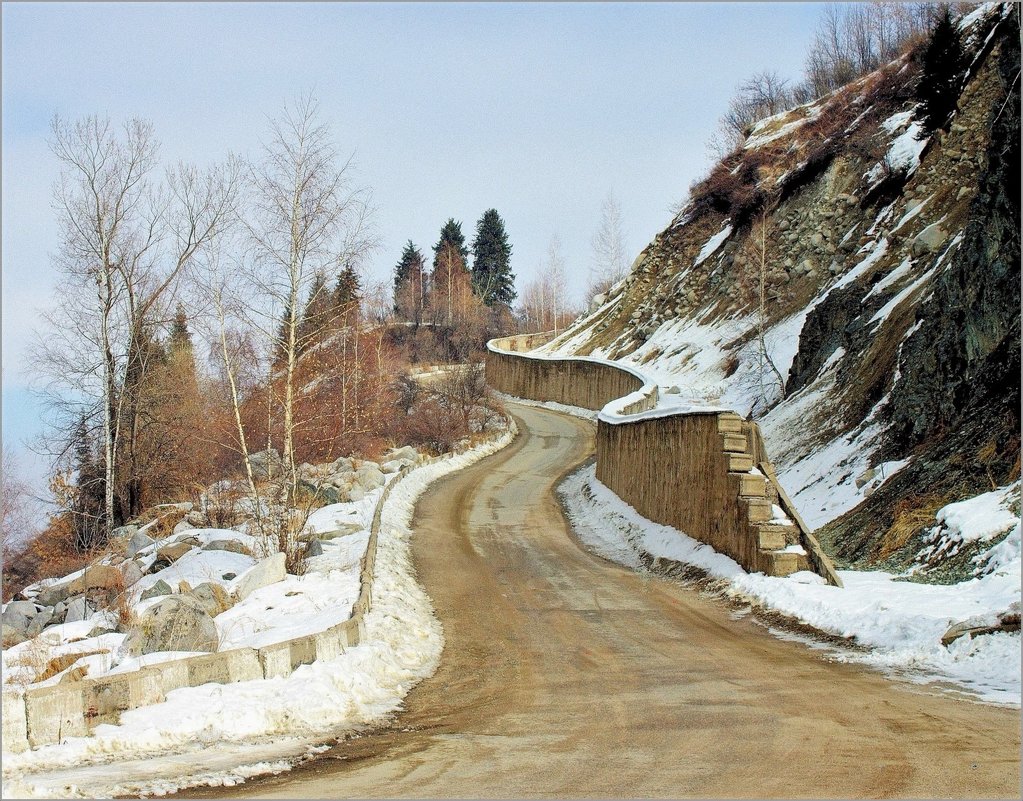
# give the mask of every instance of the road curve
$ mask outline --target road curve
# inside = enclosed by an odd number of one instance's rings
[[[726,607],[679,584],[634,573],[588,554],[574,542],[552,491],[561,476],[592,453],[592,426],[573,418],[537,408],[511,406],[522,433],[511,447],[434,485],[417,506],[413,552],[419,574],[445,628],[446,646],[439,671],[408,694],[406,709],[390,727],[340,744],[322,757],[291,772],[236,787],[192,792],[195,797],[306,798],[675,797],[1019,797],[1020,712],[952,699],[896,683],[858,666],[830,662],[800,644],[775,639],[748,620],[732,620]]]

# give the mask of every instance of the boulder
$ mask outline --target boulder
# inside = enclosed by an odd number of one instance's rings
[[[192,589],[189,595],[197,600],[210,617],[215,617],[233,606],[234,602],[221,585],[214,583],[205,582]]]
[[[154,597],[169,595],[173,592],[171,588],[164,580],[160,579],[147,589],[141,593],[140,600],[147,600]]]
[[[361,500],[366,496],[366,491],[361,486],[356,484],[351,487],[348,493],[348,500],[351,502],[356,502]]]
[[[36,604],[30,601],[12,601],[4,607],[0,620],[2,620],[3,625],[26,632],[31,624],[32,620],[38,613],[39,609]]]
[[[72,599],[68,604],[67,611],[64,623],[71,623],[86,620],[95,612],[95,608],[83,595]]]
[[[191,530],[195,528],[190,522],[183,518],[175,526],[172,532],[175,535]]]
[[[268,478],[271,474],[276,475],[280,474],[283,468],[283,462],[279,454],[276,449],[271,448],[250,455],[250,462],[253,472],[254,477],[259,478]]]
[[[100,564],[93,564],[86,568],[82,575],[76,578],[68,584],[68,591],[70,595],[78,595],[94,589],[120,591],[124,585],[124,579],[122,573],[116,566]]]
[[[0,638],[2,638],[2,644],[4,648],[8,648],[26,641],[28,638],[25,632],[24,632],[3,622],[0,626]]]
[[[176,542],[160,547],[157,551],[157,556],[158,560],[173,563],[190,551],[194,546],[186,542]]]
[[[67,600],[71,593],[67,583],[55,583],[42,587],[36,597],[37,602],[44,606],[55,606],[59,603]]]
[[[388,451],[385,458],[389,461],[397,459],[407,459],[415,463],[419,461],[419,453],[411,446],[405,446],[400,448],[394,448]]]
[[[948,235],[946,231],[941,227],[939,223],[934,223],[921,231],[913,240],[911,247],[912,254],[915,256],[920,256],[936,252],[946,240]]]
[[[41,633],[46,626],[50,625],[54,617],[53,610],[48,608],[42,608],[31,620],[27,629],[26,633],[29,638],[34,637]]]
[[[410,460],[402,459],[396,459],[381,463],[379,469],[385,475],[397,473],[404,467],[411,466],[412,462]]]
[[[352,523],[340,523],[335,529],[317,534],[315,537],[321,540],[330,540],[350,535],[358,532],[364,530],[364,526]]]
[[[123,562],[119,565],[123,578],[123,583],[125,587],[129,587],[135,584],[144,575],[144,571],[138,563],[132,560]]]
[[[385,482],[384,475],[377,466],[367,464],[360,467],[355,473],[356,483],[368,492],[383,486]]]
[[[218,636],[215,622],[197,599],[188,595],[179,595],[163,598],[145,611],[137,624],[130,629],[122,645],[123,653],[130,657],[165,651],[216,652],[218,645]]]
[[[327,483],[320,483],[307,480],[300,480],[298,483],[299,488],[310,494],[325,505],[333,504],[341,502],[339,493],[337,488]]]
[[[1020,630],[1020,602],[1013,602],[1007,610],[998,614],[976,616],[954,624],[947,629],[941,639],[942,645],[948,646],[957,639],[967,635],[971,638],[982,635],[1000,632],[1011,632]]]
[[[114,529],[110,532],[110,539],[115,540],[129,540],[137,533],[139,526],[130,524],[129,525],[121,526]]]
[[[279,552],[255,564],[234,581],[234,595],[239,601],[244,599],[257,590],[283,580],[286,575],[285,565],[286,561],[285,554]]]
[[[306,558],[307,558],[323,555],[323,550],[322,545],[319,539],[313,539],[309,541],[304,554]]]
[[[127,555],[133,556],[148,546],[153,545],[155,541],[145,533],[137,531],[131,537],[128,543],[126,550]]]
[[[202,550],[211,551],[217,551],[215,550],[225,551],[252,556],[251,550],[242,543],[236,540],[226,539],[221,540],[213,540],[202,547]]]

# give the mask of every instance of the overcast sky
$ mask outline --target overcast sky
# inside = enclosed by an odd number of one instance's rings
[[[313,91],[343,153],[353,153],[360,181],[372,187],[381,246],[367,265],[373,276],[387,278],[408,238],[428,252],[448,216],[461,220],[468,239],[481,213],[492,206],[502,213],[513,248],[512,265],[521,287],[533,274],[554,233],[561,239],[571,293],[581,298],[603,197],[613,188],[622,208],[630,259],[669,222],[670,208],[710,166],[705,145],[738,82],[759,70],[770,68],[796,79],[821,6],[801,3],[343,4],[56,4],[15,3],[3,5],[3,238],[3,439],[17,451],[25,469],[38,477],[42,466],[24,451],[24,442],[39,432],[39,412],[27,389],[33,374],[25,348],[39,327],[37,314],[55,301],[55,276],[50,264],[56,228],[49,195],[59,169],[47,146],[50,118],[104,114],[119,122],[136,115],[153,120],[165,160],[210,163],[232,152],[254,153],[267,119],[298,94]]]

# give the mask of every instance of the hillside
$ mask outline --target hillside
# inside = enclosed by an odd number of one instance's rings
[[[634,365],[694,400],[723,404],[759,421],[783,482],[811,526],[841,564],[905,567],[918,560],[939,507],[1016,482],[1020,474],[1019,11],[1012,4],[987,4],[959,21],[968,66],[950,125],[927,136],[921,116],[919,52],[911,53],[819,100],[758,122],[742,148],[727,157],[691,190],[687,203],[636,259],[630,274],[543,351],[598,356]],[[973,544],[930,573],[930,581],[969,576],[981,544]]]

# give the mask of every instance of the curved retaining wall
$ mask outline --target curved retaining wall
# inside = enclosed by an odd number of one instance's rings
[[[69,737],[86,736],[100,723],[117,723],[121,711],[162,702],[172,690],[210,683],[227,683],[289,676],[300,665],[336,657],[365,639],[365,619],[372,606],[373,581],[382,509],[392,490],[413,468],[402,468],[397,477],[387,484],[375,507],[367,546],[361,562],[360,591],[349,619],[324,631],[257,648],[242,648],[174,660],[147,666],[136,671],[28,689],[23,692],[4,689],[2,705],[2,738],[4,751],[15,753],[43,745],[58,743]],[[442,457],[437,457],[422,463],[427,465]]]
[[[681,411],[658,407],[658,388],[638,370],[609,362],[579,357],[550,357],[526,352],[550,340],[552,332],[491,339],[486,356],[487,382],[505,394],[537,401],[552,401],[597,411],[596,472],[598,479],[648,519],[679,529],[734,559],[747,570],[781,577],[800,570],[813,570],[836,586],[842,586],[834,568],[778,482],[757,424],[726,410]],[[774,505],[781,506],[792,523],[775,523]]]

